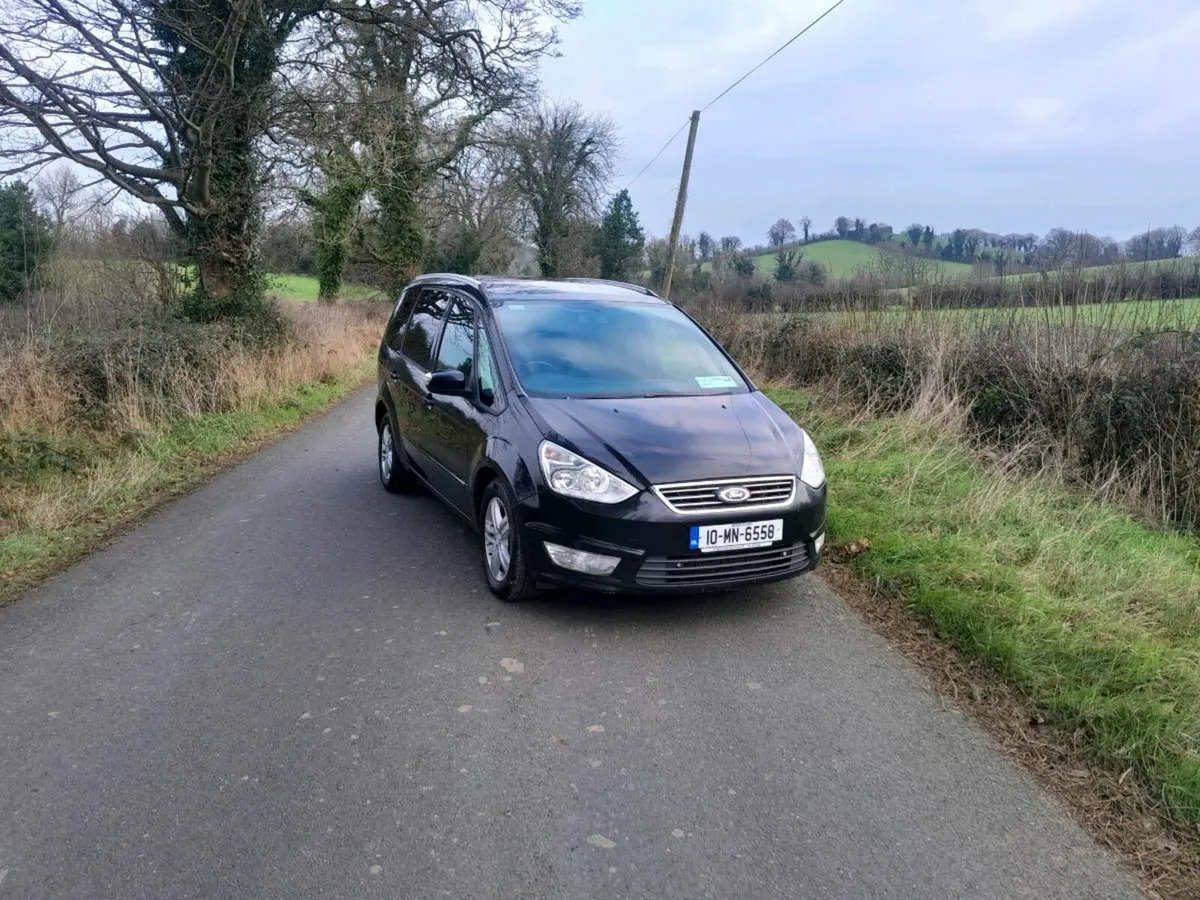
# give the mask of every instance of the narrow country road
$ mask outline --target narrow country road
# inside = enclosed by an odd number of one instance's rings
[[[0,900],[84,898],[281,898],[737,898],[1105,898],[1140,898],[1135,884],[965,718],[933,697],[920,675],[863,626],[816,578],[716,598],[652,601],[565,595],[508,607],[486,593],[470,531],[429,497],[389,497],[376,483],[370,392],[364,394],[155,516],[136,531],[0,613]]]

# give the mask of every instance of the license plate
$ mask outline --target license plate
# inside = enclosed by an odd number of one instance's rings
[[[730,524],[692,526],[690,532],[690,547],[703,553],[729,550],[767,547],[783,539],[783,519]]]

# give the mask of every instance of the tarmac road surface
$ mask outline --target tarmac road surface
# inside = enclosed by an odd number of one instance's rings
[[[392,497],[377,484],[369,390],[153,517],[136,531],[0,612],[0,900],[46,898],[323,898],[854,898],[1137,898],[1136,884],[970,721],[933,697],[921,675],[877,638],[815,577],[724,596],[657,601],[562,594],[511,607],[488,595],[469,529],[429,496]]]

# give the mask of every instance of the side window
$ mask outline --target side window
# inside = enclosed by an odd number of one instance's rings
[[[455,300],[448,317],[439,349],[435,370],[457,369],[463,373],[466,378],[467,384],[471,383],[473,371],[475,317],[473,308],[467,301]]]
[[[497,405],[497,393],[499,386],[499,382],[490,340],[485,329],[481,326],[478,330],[478,344],[477,348],[478,358],[478,396],[480,403],[487,407],[492,408]]]
[[[446,312],[451,298],[444,291],[427,289],[422,291],[414,309],[412,317],[403,339],[403,355],[422,368],[428,371],[431,367],[433,351],[441,321]]]
[[[417,297],[420,293],[419,288],[413,288],[406,291],[399,300],[389,323],[385,337],[385,342],[390,349],[396,352],[400,352],[406,331],[405,327],[408,323]]]

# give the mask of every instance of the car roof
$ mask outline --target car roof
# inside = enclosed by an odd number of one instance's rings
[[[523,301],[585,299],[651,303],[667,303],[662,298],[644,286],[600,279],[564,279],[558,280],[494,276],[472,277],[450,274],[427,274],[414,279],[415,284],[434,284],[475,288],[492,305],[500,305],[507,301],[519,299]]]

